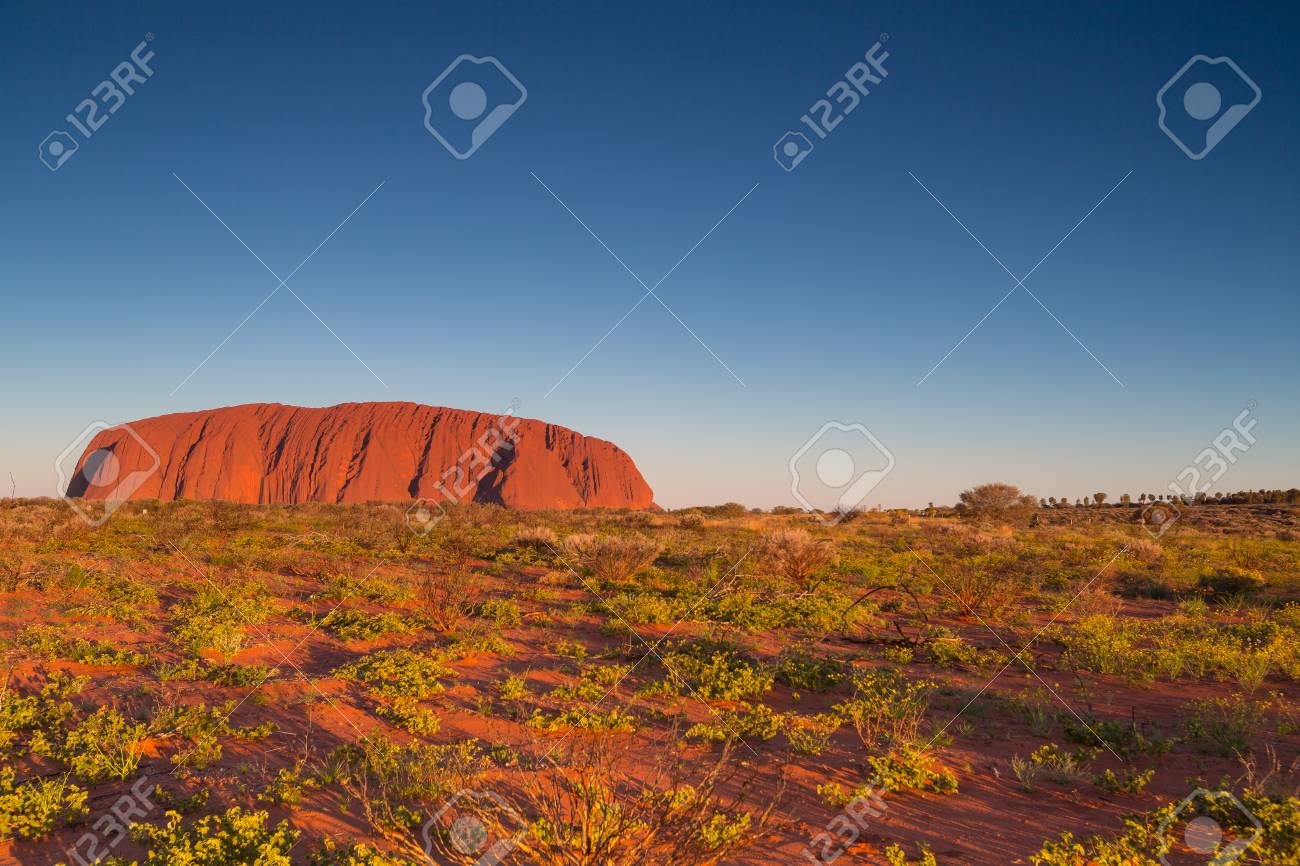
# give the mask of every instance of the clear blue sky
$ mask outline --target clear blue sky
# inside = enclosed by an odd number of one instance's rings
[[[1300,14],[1294,4],[1166,3],[378,3],[258,4],[236,11],[224,3],[6,3],[0,35],[4,129],[0,174],[0,279],[5,325],[0,347],[0,482],[12,471],[20,496],[54,493],[53,458],[89,424],[261,400],[308,405],[395,399],[499,412],[518,396],[522,412],[614,441],[630,451],[665,506],[736,500],[759,506],[790,503],[789,457],[828,420],[866,424],[897,459],[868,504],[948,502],[971,483],[1005,479],[1041,496],[1158,491],[1253,399],[1259,443],[1222,479],[1220,490],[1300,484],[1297,234],[1300,223]],[[1229,56],[1258,84],[1264,98],[1202,161],[1189,160],[1157,126],[1155,93],[1192,55]],[[463,53],[496,56],[527,88],[527,101],[469,160],[455,160],[425,128],[421,93]],[[773,145],[885,32],[888,76],[789,174],[773,161]],[[54,173],[36,159],[37,145],[149,33],[155,73]],[[743,386],[653,298],[642,304],[547,397],[547,392],[645,292],[534,177],[534,173],[651,287],[752,188],[752,192],[660,286],[657,294],[743,382]],[[277,273],[285,277],[378,185],[372,197],[288,282],[375,375],[283,288],[178,390],[172,392],[278,283],[176,178],[180,178]],[[1123,178],[1128,177],[1024,283],[1125,386],[1121,387],[1027,292],[1017,290],[921,385],[916,384],[1016,283],[916,181],[922,182],[1018,277],[1024,275]]]

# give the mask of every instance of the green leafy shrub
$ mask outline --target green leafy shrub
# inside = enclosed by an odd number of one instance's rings
[[[30,839],[43,837],[58,827],[72,823],[89,813],[86,806],[87,792],[69,782],[67,777],[38,778],[20,783],[15,783],[15,769],[4,765],[0,770],[0,840],[17,838]]]
[[[914,746],[906,746],[881,757],[868,757],[867,761],[874,771],[880,787],[887,791],[900,791],[915,790],[943,794],[955,794],[958,789],[958,782],[951,770],[941,766],[936,769],[933,760],[921,749]]]
[[[822,658],[801,650],[790,650],[779,657],[774,669],[776,680],[794,689],[803,691],[820,692],[829,691],[847,679],[847,669],[843,663],[833,658]]]
[[[139,765],[141,745],[148,731],[144,724],[130,724],[114,707],[102,706],[69,731],[58,728],[36,732],[32,737],[31,748],[34,753],[54,758],[66,764],[76,776],[92,784],[110,780],[123,780],[130,776]]]
[[[180,866],[187,863],[196,866],[291,866],[290,853],[298,834],[283,821],[273,828],[267,827],[268,814],[264,811],[245,811],[235,805],[222,814],[201,817],[188,826],[182,826],[182,815],[173,811],[166,812],[166,823],[162,825],[143,823],[132,826],[132,838],[148,849],[145,866]]]
[[[403,697],[421,700],[430,698],[446,690],[440,680],[454,675],[440,657],[403,649],[372,653],[338,668],[332,673],[340,679],[362,682],[378,695],[391,698]]]
[[[1265,586],[1265,579],[1256,571],[1236,566],[1229,565],[1220,567],[1202,574],[1198,580],[1198,586],[1210,592],[1214,597],[1237,596],[1246,596],[1255,594]]]
[[[854,692],[852,697],[835,705],[833,709],[845,722],[853,727],[864,746],[870,749],[899,745],[915,739],[928,709],[930,696],[935,687],[933,682],[912,680],[900,672],[887,669],[878,671],[858,670],[853,673]]]
[[[51,659],[62,658],[93,666],[130,666],[146,664],[148,658],[142,653],[125,651],[102,642],[89,640],[76,636],[67,636],[64,629],[49,625],[33,624],[25,627],[18,635],[17,644],[23,650],[39,657]]]
[[[614,708],[604,713],[591,710],[578,709],[565,711],[557,715],[550,716],[537,709],[527,722],[528,726],[537,730],[552,732],[574,729],[590,731],[623,732],[634,732],[637,727],[635,717],[622,709]]]
[[[803,716],[792,713],[785,715],[783,729],[791,746],[800,753],[819,756],[830,744],[831,738],[844,722],[839,715],[831,713]]]
[[[712,721],[697,723],[687,730],[685,736],[690,739],[703,739],[713,741],[727,741],[734,738],[768,740],[780,732],[784,724],[784,718],[763,704],[753,705],[742,703],[738,708],[716,712]]]
[[[352,842],[340,847],[332,839],[324,839],[321,848],[309,855],[307,862],[309,866],[413,866],[409,861],[383,853],[362,843]]]
[[[387,611],[375,614],[348,608],[336,607],[318,622],[320,627],[342,640],[370,640],[389,634],[410,632],[416,628],[416,624],[407,617]]]
[[[771,688],[775,676],[760,665],[745,658],[728,648],[709,641],[702,641],[682,646],[662,658],[669,672],[672,684],[682,690],[706,700],[737,701],[762,695]]]

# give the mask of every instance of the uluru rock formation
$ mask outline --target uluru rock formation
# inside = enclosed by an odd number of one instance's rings
[[[526,509],[590,507],[653,508],[652,492],[629,456],[614,444],[541,421],[403,402],[342,404],[324,409],[272,404],[252,404],[156,417],[105,429],[91,440],[80,460],[66,495],[91,499],[215,499],[249,503],[358,502],[377,500],[476,501]]]

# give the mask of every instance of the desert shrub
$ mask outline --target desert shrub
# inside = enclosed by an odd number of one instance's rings
[[[1090,718],[1081,720],[1067,715],[1063,720],[1064,733],[1070,741],[1091,747],[1101,745],[1127,759],[1137,755],[1159,757],[1169,752],[1175,744],[1175,740],[1165,738],[1159,730],[1153,726],[1139,724],[1136,719],[1121,720]]]
[[[359,610],[341,607],[336,607],[319,621],[319,626],[344,641],[355,640],[371,640],[387,634],[410,632],[416,628],[416,624],[406,617],[387,611],[374,614]]]
[[[335,748],[327,758],[320,774],[323,785],[336,785],[358,802],[371,825],[386,835],[401,831],[399,838],[409,840],[407,832],[422,823],[425,817],[421,809],[466,786],[491,766],[478,741],[473,739],[447,744],[433,745],[417,742],[400,745],[383,736],[369,736]]]
[[[1086,749],[1072,752],[1064,750],[1053,744],[1045,744],[1034,751],[1030,757],[1030,761],[1041,770],[1042,775],[1050,781],[1060,784],[1068,784],[1076,782],[1087,776],[1086,765],[1096,757],[1097,749]]]
[[[209,706],[205,704],[164,706],[156,710],[150,724],[150,731],[162,738],[177,737],[189,741],[188,747],[184,745],[170,758],[175,764],[196,769],[203,769],[220,758],[222,749],[219,738],[225,734],[251,740],[267,737],[274,729],[273,723],[267,722],[257,726],[238,727],[231,724],[230,717],[238,705],[233,699],[218,706]]]
[[[172,619],[175,624],[172,638],[177,644],[195,653],[205,649],[213,649],[228,658],[233,657],[242,646],[246,627],[259,623],[267,617],[271,610],[264,587],[251,584],[244,586],[233,586],[224,591],[214,586],[200,587],[190,599],[171,608]]]
[[[382,697],[424,700],[445,691],[441,680],[453,675],[441,658],[402,649],[372,653],[336,669],[333,675],[341,679],[364,683],[374,692]]]
[[[145,823],[135,824],[132,829],[133,840],[148,848],[147,864],[194,864],[198,866],[292,866],[289,854],[299,834],[282,821],[274,829],[267,826],[268,814],[263,811],[245,811],[235,805],[222,814],[201,817],[188,826],[182,826],[182,815],[174,811],[166,812],[166,824],[156,825]]]
[[[508,657],[516,654],[516,648],[496,631],[479,628],[471,628],[457,634],[454,640],[444,649],[449,659],[461,659],[483,654],[488,654]]]
[[[1122,596],[1126,598],[1146,598],[1158,600],[1167,600],[1173,598],[1175,594],[1173,587],[1165,580],[1145,572],[1123,571],[1115,576],[1115,590]]]
[[[661,658],[669,673],[669,682],[678,689],[707,700],[735,701],[760,696],[771,688],[774,676],[761,665],[740,655],[730,648],[710,641],[700,641],[680,646]]]
[[[1222,756],[1227,756],[1248,750],[1251,740],[1262,731],[1265,716],[1264,706],[1241,695],[1228,697],[1206,698],[1192,703],[1185,726],[1187,736],[1201,751]]]
[[[1154,776],[1155,772],[1154,767],[1144,771],[1130,770],[1124,770],[1121,774],[1117,774],[1109,768],[1092,777],[1093,784],[1103,791],[1114,794],[1122,793],[1135,796],[1141,793]]]
[[[1022,494],[1017,487],[1003,483],[988,483],[960,492],[958,510],[961,515],[975,520],[999,523],[1021,523],[1027,521],[1038,507],[1038,500],[1032,495]]]
[[[148,730],[144,724],[131,724],[117,710],[107,706],[102,706],[70,730],[56,728],[35,732],[29,745],[34,753],[53,758],[66,764],[73,774],[91,784],[111,780],[124,780],[134,772],[140,761],[140,748]]]
[[[1203,816],[1211,817],[1224,832],[1225,845],[1232,839],[1252,838],[1257,827],[1226,797],[1211,793],[1193,800],[1185,810],[1176,814],[1179,804],[1171,803],[1148,814],[1126,818],[1122,832],[1111,838],[1095,836],[1081,842],[1068,832],[1049,842],[1029,858],[1033,866],[1155,866],[1157,857],[1169,853],[1170,840],[1182,839],[1186,823]],[[1260,836],[1248,849],[1249,859],[1239,861],[1266,866],[1287,866],[1300,861],[1300,797],[1272,797],[1250,790],[1239,793],[1241,804],[1262,824]]]
[[[258,796],[259,801],[285,806],[295,806],[302,802],[305,789],[318,786],[316,780],[303,775],[303,762],[291,767],[282,767]]]
[[[936,639],[926,644],[924,650],[926,659],[937,666],[945,668],[981,668],[1000,667],[1006,663],[1007,657],[1001,651],[994,649],[984,650],[967,643],[957,636]]]
[[[784,718],[763,704],[751,705],[742,701],[737,708],[714,712],[712,720],[695,724],[687,730],[685,736],[689,739],[702,739],[712,741],[728,741],[734,738],[745,740],[770,740],[783,729]]]
[[[819,755],[831,744],[831,738],[844,722],[838,714],[827,713],[805,716],[790,713],[785,716],[783,722],[783,730],[791,746],[801,754]]]
[[[564,701],[582,700],[588,702],[598,702],[615,689],[631,670],[631,665],[606,665],[590,667],[582,671],[578,681],[572,685],[561,686],[550,692],[550,697]]]
[[[955,794],[958,789],[957,779],[950,769],[937,765],[924,749],[912,745],[908,745],[882,756],[867,757],[867,761],[875,773],[874,777],[881,789],[893,792],[914,790],[942,794]]]
[[[920,849],[920,858],[914,861],[908,859],[906,853],[902,847],[896,844],[891,844],[886,847],[884,852],[887,863],[891,866],[937,866],[937,860],[931,849],[923,844]]]
[[[77,711],[67,698],[82,691],[90,680],[86,677],[73,677],[65,672],[55,672],[48,677],[38,695],[18,695],[7,687],[0,688],[0,748],[7,748],[16,742],[20,733],[27,731],[61,731]],[[42,739],[37,742],[44,743],[48,741]]]
[[[482,580],[472,572],[462,569],[453,569],[445,572],[424,575],[416,584],[416,599],[422,613],[441,631],[450,632],[460,627],[473,609],[482,589]]]
[[[564,542],[564,550],[578,559],[579,564],[605,583],[612,584],[622,583],[653,563],[662,549],[659,543],[643,535],[635,534],[624,536],[599,537],[588,535],[569,535]]]
[[[561,657],[580,661],[584,659],[588,656],[588,651],[586,645],[579,641],[573,641],[566,639],[562,639],[556,643],[554,650],[555,654]]]
[[[636,718],[630,713],[617,707],[603,713],[590,709],[577,709],[564,711],[556,715],[549,715],[538,709],[527,722],[528,726],[539,731],[554,732],[568,730],[576,730],[625,733],[635,731],[637,727]]]
[[[87,792],[68,781],[67,776],[38,778],[19,783],[15,781],[15,770],[9,766],[0,766],[0,841],[16,838],[31,839],[43,837],[57,828],[80,819],[88,813],[86,805]]]
[[[757,548],[758,558],[776,573],[797,584],[805,584],[812,575],[833,562],[835,553],[833,545],[829,540],[815,539],[807,530],[795,528],[781,528],[772,531],[763,537]]]
[[[500,629],[516,627],[522,623],[523,613],[518,604],[508,599],[490,599],[479,605],[477,616],[493,620],[496,627]]]
[[[491,838],[514,837],[518,859],[539,866],[637,866],[648,863],[672,863],[676,866],[710,866],[748,847],[765,827],[780,794],[762,793],[753,786],[734,780],[741,767],[726,744],[709,764],[689,760],[675,745],[649,756],[651,765],[644,782],[630,782],[620,768],[620,755],[611,754],[611,743],[597,739],[574,740],[550,770],[522,778],[517,802],[522,812],[534,817],[526,831],[521,833],[511,817],[490,803],[461,801],[485,825]],[[433,837],[452,856],[451,834],[442,828]]]
[[[433,711],[421,705],[412,697],[400,696],[391,699],[376,709],[378,715],[410,733],[417,735],[431,735],[439,732],[441,720]]]
[[[520,701],[524,699],[530,694],[526,682],[526,678],[522,675],[509,675],[498,685],[498,694],[501,699],[507,701]]]
[[[803,691],[822,692],[832,689],[847,679],[847,667],[836,659],[819,657],[802,650],[794,649],[783,653],[778,659],[774,669],[774,673],[776,680],[794,689]]]
[[[99,641],[92,641],[81,637],[64,635],[65,630],[54,626],[39,624],[32,624],[24,627],[17,637],[17,646],[29,653],[44,658],[64,658],[84,664],[98,666],[118,666],[143,665],[148,658],[142,653],[125,651]]]
[[[146,584],[130,578],[99,572],[82,573],[80,579],[71,575],[71,569],[64,581],[65,586],[72,586],[90,591],[95,598],[74,606],[69,610],[73,615],[106,618],[128,623],[134,622],[141,618],[142,608],[156,604],[158,600],[155,590]]]
[[[411,861],[383,853],[379,850],[357,842],[350,842],[340,848],[331,838],[323,840],[322,847],[308,856],[308,866],[412,866]]]
[[[311,595],[311,599],[333,600],[341,602],[350,598],[358,598],[377,603],[389,604],[403,600],[410,595],[409,591],[381,578],[370,576],[358,578],[345,574],[338,574],[324,580],[321,590]]]
[[[873,750],[888,746],[900,746],[916,739],[929,705],[930,696],[935,686],[932,682],[911,680],[903,673],[888,669],[880,671],[855,670],[852,677],[854,692],[850,698],[835,705],[833,709],[846,723],[852,726],[866,749]]]
[[[553,551],[559,547],[559,542],[556,533],[551,528],[544,526],[535,526],[518,529],[510,540],[513,546],[523,548],[531,548],[548,551]]]
[[[1198,586],[1208,591],[1214,599],[1235,596],[1247,596],[1255,594],[1265,586],[1265,580],[1257,571],[1232,565],[1220,567],[1202,574],[1198,580]]]

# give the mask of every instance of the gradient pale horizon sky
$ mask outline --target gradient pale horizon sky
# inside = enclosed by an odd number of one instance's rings
[[[864,506],[950,503],[970,485],[1002,479],[1040,497],[1159,492],[1252,400],[1258,441],[1215,486],[1216,491],[1300,486],[1300,361],[1296,352],[1300,110],[1300,12],[1293,4],[987,5],[887,2],[656,4],[407,3],[232,9],[221,3],[46,4],[22,0],[6,5],[0,43],[4,88],[0,280],[6,326],[0,345],[0,487],[12,472],[19,496],[55,494],[54,459],[89,425],[255,401],[307,405],[393,399],[497,412],[518,397],[521,413],[613,441],[629,452],[665,507],[737,500],[753,507],[792,504],[789,459],[828,421],[864,424],[896,459]],[[527,100],[469,160],[454,159],[425,128],[421,93],[460,54],[496,57],[527,89]],[[1189,159],[1157,126],[1156,92],[1195,54],[1231,57],[1258,86],[1263,98],[1203,160]],[[36,159],[37,146],[149,32],[155,72],[56,173]],[[773,147],[884,33],[888,76],[790,173],[773,161]],[[314,250],[284,288],[251,313]]]

